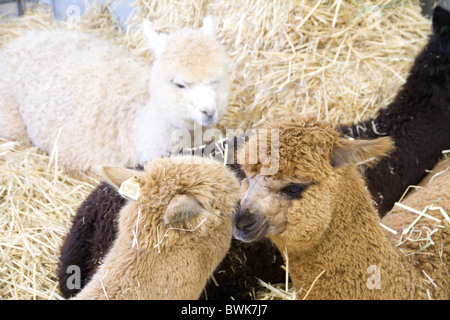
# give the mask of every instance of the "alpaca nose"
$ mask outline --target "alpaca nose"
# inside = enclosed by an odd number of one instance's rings
[[[215,113],[215,108],[213,107],[201,107],[200,109],[199,107],[199,111],[205,116],[209,118],[213,117]]]
[[[248,209],[243,210],[245,211],[240,211],[236,214],[235,219],[235,226],[237,229],[246,233],[253,231],[257,225],[258,221],[257,216],[258,215],[250,213]]]
[[[246,242],[251,242],[259,240],[265,237],[268,231],[270,224],[261,213],[251,213],[248,209],[244,209],[238,211],[234,218],[233,236],[237,239]]]

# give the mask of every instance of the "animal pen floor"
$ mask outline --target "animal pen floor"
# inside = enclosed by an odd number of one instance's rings
[[[44,6],[33,6],[20,18],[0,18],[0,46],[29,30],[62,27],[82,30],[117,43],[151,63],[152,59],[146,48],[140,28],[141,17],[147,16],[161,32],[168,32],[184,27],[198,27],[206,14],[214,15],[217,23],[217,33],[231,58],[230,77],[232,82],[229,111],[219,123],[219,128],[246,129],[259,127],[263,123],[293,114],[313,115],[332,124],[352,122],[370,117],[389,103],[404,82],[413,60],[424,44],[430,31],[431,22],[422,16],[418,1],[359,0],[337,1],[275,0],[244,2],[236,0],[229,1],[137,0],[134,5],[138,13],[124,32],[106,9],[94,4],[78,23],[53,22],[50,9]],[[95,188],[98,181],[87,177],[81,180],[66,174],[58,168],[57,153],[46,154],[37,149],[20,143],[0,140],[0,299],[62,299],[57,284],[56,272],[60,246],[70,226],[71,218],[85,197]],[[262,284],[262,289],[254,294],[256,299],[290,299],[295,296],[290,284]]]

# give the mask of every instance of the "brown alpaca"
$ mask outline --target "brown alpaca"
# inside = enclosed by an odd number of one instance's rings
[[[299,298],[318,299],[426,299],[430,298],[449,299],[448,278],[436,278],[437,288],[428,283],[427,277],[411,264],[405,255],[392,245],[385,231],[380,225],[380,221],[360,172],[356,164],[367,161],[374,162],[393,150],[393,142],[387,137],[374,140],[351,140],[340,138],[338,133],[325,124],[310,118],[295,117],[266,126],[270,130],[279,130],[279,154],[274,158],[279,164],[279,171],[272,175],[261,175],[261,169],[272,164],[258,157],[256,164],[248,164],[249,145],[260,143],[257,136],[252,137],[240,153],[239,160],[247,177],[243,182],[241,190],[241,208],[235,217],[233,233],[236,238],[249,242],[269,237],[281,252],[287,252],[290,276]],[[441,264],[439,270],[447,270],[448,266]],[[438,275],[445,271],[437,271]]]
[[[154,160],[146,165],[144,171],[136,171],[118,167],[102,167],[103,173],[116,188],[130,178],[137,177],[140,185],[140,197],[135,201],[129,201],[119,214],[119,231],[118,236],[103,263],[90,281],[74,299],[198,299],[209,277],[228,251],[232,235],[232,214],[239,199],[239,183],[233,174],[216,161],[206,158],[184,157],[174,157]]]

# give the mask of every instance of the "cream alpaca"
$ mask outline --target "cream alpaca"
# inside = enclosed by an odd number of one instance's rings
[[[235,218],[234,236],[244,241],[254,241],[268,236],[282,252],[286,252],[289,260],[289,274],[300,299],[305,297],[307,290],[313,286],[307,297],[313,299],[426,299],[430,298],[449,299],[449,289],[448,262],[435,263],[429,275],[438,283],[436,289],[414,263],[409,262],[405,255],[392,245],[385,231],[380,225],[380,221],[356,164],[369,159],[375,161],[393,149],[393,144],[389,137],[372,140],[349,140],[340,138],[338,133],[325,124],[312,119],[292,118],[269,125],[268,129],[279,129],[279,171],[270,177],[260,175],[261,168],[268,164],[242,164],[247,177],[242,184],[241,207]],[[240,156],[240,162],[244,163],[243,155],[248,157],[244,149]],[[411,223],[416,217],[412,215],[408,219]],[[248,143],[255,143],[255,137]],[[444,250],[449,249],[447,244]]]
[[[239,183],[233,173],[214,160],[206,158],[173,157],[156,159],[146,165],[144,171],[135,171],[119,167],[103,167],[103,172],[115,187],[135,175],[140,181],[140,196],[137,201],[131,201],[119,212],[119,233],[114,245],[106,256],[103,263],[90,281],[74,299],[198,299],[209,277],[229,249],[232,233],[232,215],[239,198]]]
[[[155,60],[151,69],[145,63],[122,48],[81,32],[66,30],[51,30],[31,32],[6,44],[0,54],[0,136],[7,139],[28,141],[48,152],[52,150],[57,134],[61,130],[58,145],[60,163],[69,171],[90,171],[93,166],[109,163],[114,165],[135,166],[154,158],[171,153],[178,142],[171,135],[181,128],[186,135],[191,134],[195,124],[212,127],[225,112],[228,104],[229,86],[227,71],[228,59],[224,50],[215,37],[211,18],[205,18],[204,25],[200,30],[182,30],[168,35],[156,33],[148,20],[142,26]]]

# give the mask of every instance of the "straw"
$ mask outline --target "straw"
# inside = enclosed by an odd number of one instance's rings
[[[12,143],[0,140],[0,214],[0,298],[5,299],[61,299],[57,288],[56,273],[60,246],[70,224],[71,219],[80,203],[93,190],[94,185],[74,179],[49,165],[50,157],[34,147],[25,146],[19,143]]]

